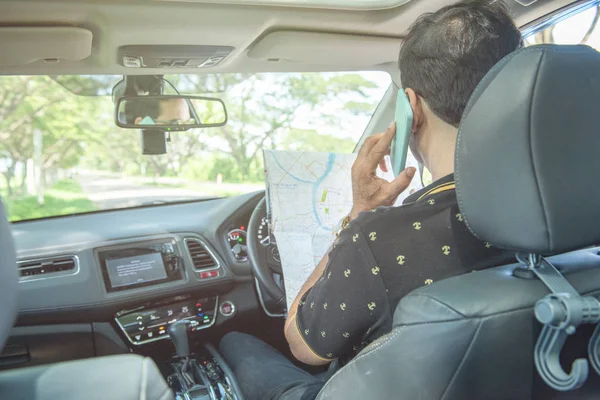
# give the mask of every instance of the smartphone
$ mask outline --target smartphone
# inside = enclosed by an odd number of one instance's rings
[[[413,113],[407,96],[404,90],[400,89],[397,96],[396,108],[395,112],[396,134],[391,143],[390,156],[390,161],[394,176],[397,176],[404,170],[406,162],[413,119]]]

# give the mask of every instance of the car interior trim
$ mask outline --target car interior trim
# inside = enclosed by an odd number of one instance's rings
[[[58,275],[50,276],[44,276],[32,278],[33,277],[19,277],[19,284],[51,279],[59,278],[63,278],[79,274],[80,270],[80,264],[79,257],[75,254],[66,254],[64,255],[59,255],[47,257],[43,257],[30,259],[24,259],[16,261],[18,265],[35,262],[45,262],[65,258],[72,258],[75,264],[75,268],[71,271],[63,273]]]
[[[258,295],[260,305],[267,316],[275,318],[283,317],[287,317],[287,312],[276,314],[278,313],[273,313],[269,311],[265,304],[261,290],[260,285],[257,279],[255,278],[254,278],[256,290]]]
[[[216,270],[221,268],[221,264],[219,260],[206,242],[199,238],[195,237],[184,237],[183,241],[186,248],[186,251],[192,262],[192,266],[194,271],[198,272],[202,272]],[[213,260],[217,266],[205,268],[196,268],[187,244],[190,241],[195,241],[201,244],[201,245],[207,252]]]

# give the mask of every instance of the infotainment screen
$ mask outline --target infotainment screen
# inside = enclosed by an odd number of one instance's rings
[[[153,253],[138,255],[132,257],[109,259],[105,259],[106,267],[111,285],[114,288],[140,284],[160,280],[167,278],[167,272],[163,260],[163,256],[159,251]]]
[[[152,240],[121,244],[94,249],[97,257],[107,293],[112,292],[126,291],[180,280],[184,279],[184,271],[176,240],[171,238]]]

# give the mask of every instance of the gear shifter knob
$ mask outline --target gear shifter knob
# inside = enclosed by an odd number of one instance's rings
[[[189,350],[188,333],[187,329],[188,321],[186,320],[179,320],[172,324],[168,328],[168,333],[174,345],[176,352],[177,356],[184,358],[189,356]]]

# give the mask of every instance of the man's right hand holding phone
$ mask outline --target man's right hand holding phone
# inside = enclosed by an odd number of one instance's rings
[[[390,145],[396,133],[396,126],[393,122],[385,132],[368,137],[363,144],[352,167],[353,208],[350,214],[351,219],[356,218],[360,212],[368,211],[380,206],[392,206],[398,197],[410,184],[416,172],[416,168],[412,167],[405,168],[393,181],[389,182],[376,175],[377,165],[382,171],[387,172],[387,167],[384,157],[390,153]]]

